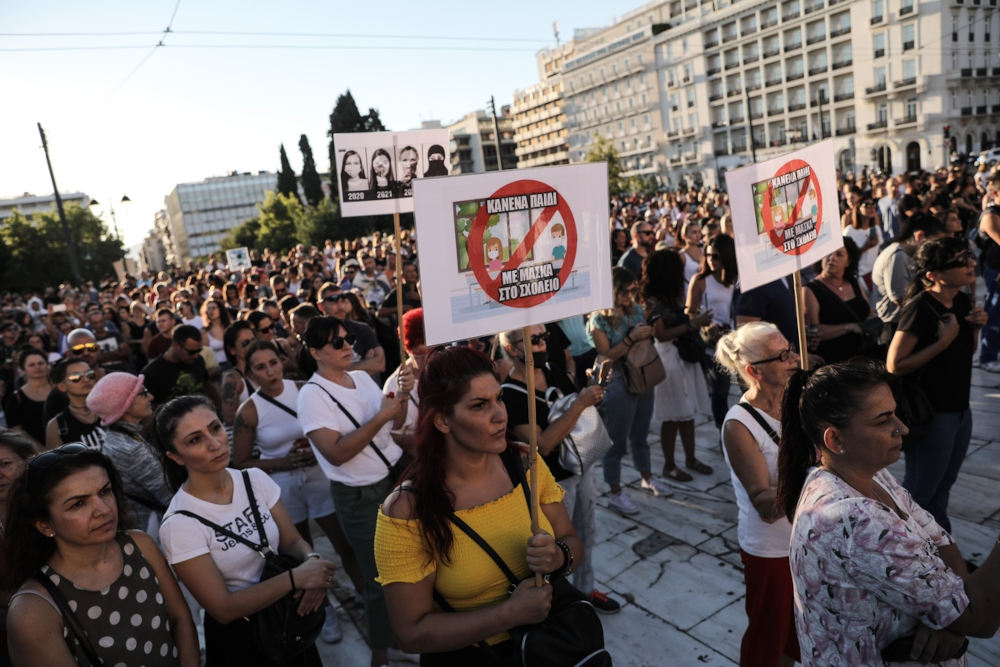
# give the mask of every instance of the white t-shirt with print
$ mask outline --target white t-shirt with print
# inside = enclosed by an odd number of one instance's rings
[[[159,532],[160,539],[167,561],[172,565],[208,553],[224,578],[227,589],[231,592],[243,589],[258,583],[265,561],[254,549],[222,534],[191,517],[175,513],[183,508],[257,544],[261,542],[245,488],[241,470],[227,469],[233,481],[233,496],[230,504],[216,504],[196,498],[181,488],[170,502]],[[271,508],[280,500],[280,488],[266,473],[257,468],[249,468],[248,472],[270,547],[277,552],[280,536],[278,527],[271,514]]]
[[[377,414],[381,406],[382,391],[366,371],[349,371],[356,388],[350,389],[330,381],[315,373],[299,392],[297,413],[303,431],[308,438],[311,432],[323,428],[334,430],[343,436],[357,430],[349,417],[330,399],[330,395],[337,399],[359,424],[365,424]],[[339,466],[329,462],[310,438],[315,456],[321,468],[329,479],[350,486],[366,486],[380,481],[388,475],[388,468],[370,446],[366,445],[352,458]],[[402,454],[402,450],[388,435],[388,430],[383,429],[373,440],[390,464],[394,464]],[[322,389],[310,383],[321,385]]]

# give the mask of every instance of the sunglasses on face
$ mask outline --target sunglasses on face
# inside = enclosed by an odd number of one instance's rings
[[[324,297],[324,302],[331,303],[336,303],[342,299],[347,297],[342,294],[334,294]]]
[[[183,351],[187,353],[188,355],[192,356],[196,356],[202,352],[202,346],[198,346],[198,347],[194,349],[190,349],[186,347],[182,347]]]
[[[754,362],[750,362],[750,365],[756,365],[774,362],[776,361],[787,362],[794,352],[793,348],[790,346],[786,349],[781,351],[777,356]]]
[[[543,342],[547,342],[549,338],[549,334],[546,330],[546,332],[539,334],[533,334],[529,337],[532,345],[538,345]],[[522,338],[521,340],[515,342],[515,344],[524,342]]]
[[[61,458],[72,456],[88,451],[89,448],[80,443],[69,443],[52,450],[43,453],[36,456],[29,461],[27,467],[25,475],[29,476],[28,481],[30,484],[30,474],[32,471],[41,472],[49,469],[59,462]]]
[[[258,333],[262,334],[266,334],[270,333],[273,329],[273,325],[270,325],[266,327],[260,327],[257,329]]]
[[[70,348],[73,355],[80,355],[86,352],[95,352],[99,350],[99,346],[95,343],[88,343],[84,344],[75,345]]]
[[[96,372],[93,370],[89,370],[81,373],[74,373],[66,375],[66,380],[70,382],[75,384],[80,382],[84,379],[90,380],[94,380],[96,377]]]
[[[343,349],[345,344],[352,348],[356,340],[355,336],[349,334],[343,337],[339,336],[334,337],[327,343],[337,350]]]
[[[974,258],[970,251],[964,251],[941,266],[938,270],[940,271],[957,268],[962,268],[970,266],[974,264]]]

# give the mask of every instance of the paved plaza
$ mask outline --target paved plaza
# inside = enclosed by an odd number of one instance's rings
[[[631,467],[629,455],[624,458],[623,482],[642,512],[626,518],[608,509],[605,497],[600,498],[597,518],[599,539],[594,558],[599,589],[609,592],[624,605],[619,615],[602,616],[607,644],[617,665],[630,667],[732,665],[738,662],[740,640],[746,624],[743,575],[736,534],[737,508],[714,426],[708,419],[697,426],[698,458],[715,468],[711,476],[696,475],[693,483],[668,482],[674,490],[672,498],[653,498],[638,489],[639,473]],[[1000,535],[1000,375],[974,369],[972,403],[974,414],[974,433],[968,456],[951,496],[950,511],[955,536],[965,558],[980,563]],[[337,645],[318,644],[326,665],[364,667],[370,656],[357,627],[361,624],[361,609],[351,602],[348,579],[339,571],[336,597],[349,603],[337,605],[344,628],[344,640]],[[1000,666],[1000,635],[990,640],[971,639],[968,662],[974,667]],[[658,440],[658,424],[650,435],[654,472],[661,470],[663,462]],[[323,551],[330,552],[326,539],[316,541]],[[901,478],[902,461],[891,468]],[[684,460],[678,442],[677,461]]]

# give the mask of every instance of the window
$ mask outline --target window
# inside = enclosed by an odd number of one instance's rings
[[[916,117],[917,113],[917,98],[910,98],[906,100],[905,107],[905,114],[906,118],[911,119]]]
[[[802,41],[800,28],[796,28],[794,29],[785,31],[783,36],[785,51],[801,47]]]
[[[911,22],[902,26],[901,33],[904,51],[913,49],[915,45],[915,23]]]
[[[888,106],[886,102],[881,102],[877,104],[876,111],[876,121],[879,123],[886,123],[888,118]]]
[[[885,4],[884,0],[872,0],[872,14],[873,18],[877,17],[880,18],[884,16],[884,10]]]
[[[903,60],[902,64],[903,78],[906,79],[911,79],[916,77],[916,60],[912,58]]]
[[[873,54],[875,58],[883,57],[886,53],[886,37],[884,32],[873,34]]]

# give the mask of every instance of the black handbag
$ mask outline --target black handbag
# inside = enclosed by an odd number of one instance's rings
[[[299,600],[295,598],[292,591],[279,600],[251,615],[249,619],[256,629],[255,638],[262,653],[273,665],[283,664],[291,657],[300,655],[314,645],[325,619],[325,600],[319,609],[304,615],[298,613]],[[264,568],[260,576],[260,582],[283,574],[303,563],[297,558],[287,554],[280,554],[271,549],[247,472],[243,470],[242,477],[261,543],[255,544],[231,531],[187,510],[178,510],[177,513],[191,517],[257,552],[264,560]]]
[[[496,665],[515,665],[523,667],[563,667],[569,665],[584,667],[611,667],[612,658],[604,646],[603,627],[592,604],[588,601],[587,597],[561,575],[548,578],[553,590],[550,612],[546,620],[538,624],[518,626],[510,630],[514,650],[506,653],[516,654],[516,660],[505,660],[484,644],[477,644],[484,658]],[[453,511],[448,518],[491,557],[510,582],[509,593],[521,582],[495,550],[457,515]],[[502,456],[507,472],[516,485],[521,487],[530,508],[530,497],[520,456],[515,451],[507,450]],[[455,611],[440,594],[434,591],[434,597],[441,608],[448,612]],[[434,658],[443,658],[435,664],[456,664],[447,660],[448,654],[437,654]]]
[[[903,449],[906,450],[909,443],[923,438],[934,415],[934,410],[928,397],[921,386],[919,375],[910,375],[898,378],[893,389],[894,396],[896,403],[896,415],[909,429],[908,435],[903,436]]]

